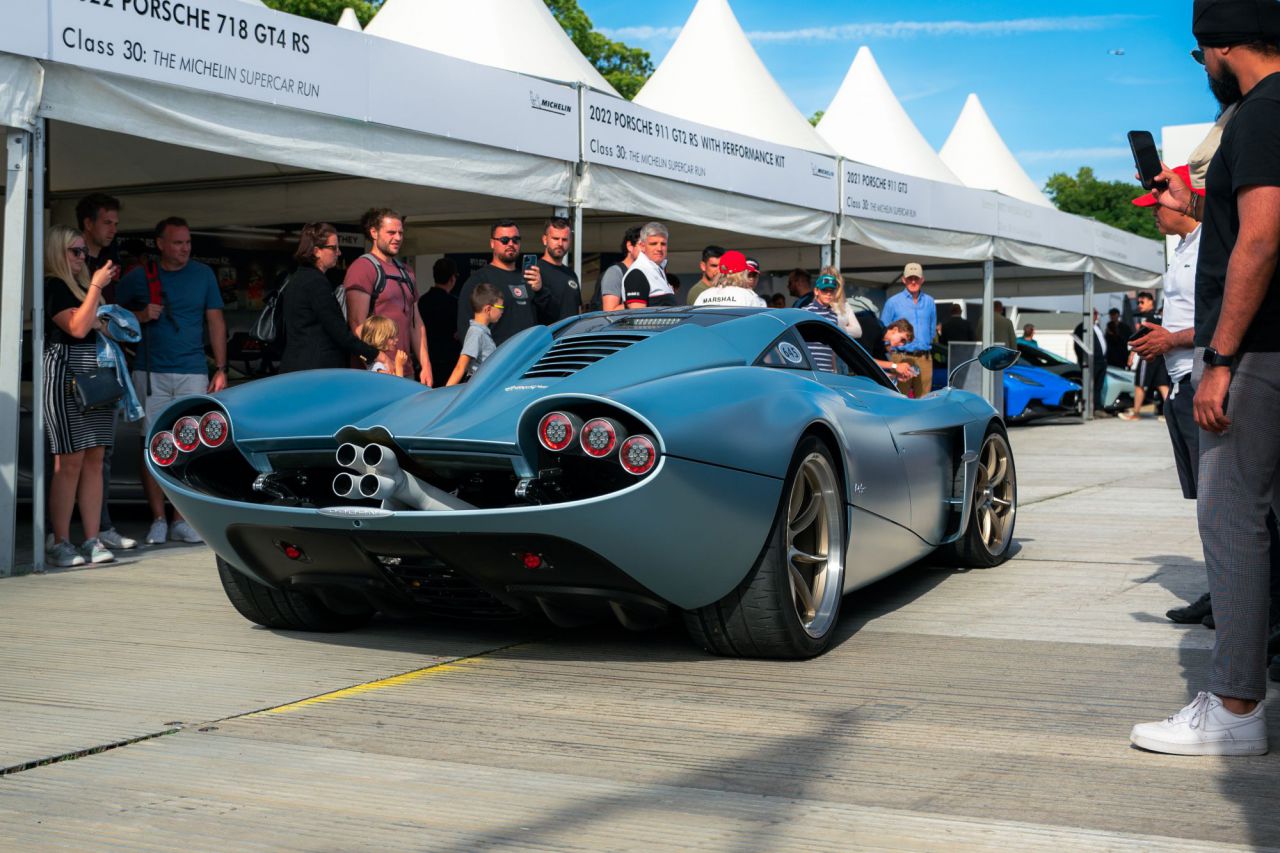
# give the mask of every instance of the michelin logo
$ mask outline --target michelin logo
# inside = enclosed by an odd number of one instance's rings
[[[811,163],[811,174],[816,177],[829,180],[833,180],[835,177],[835,171],[816,164]]]
[[[574,110],[571,105],[551,100],[543,97],[531,89],[529,93],[531,108],[563,116],[568,115]]]

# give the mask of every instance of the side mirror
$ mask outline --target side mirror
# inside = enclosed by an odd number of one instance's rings
[[[996,371],[1004,370],[1017,362],[1020,358],[1020,354],[1017,350],[998,345],[994,345],[981,351],[977,358],[978,362],[987,370]]]

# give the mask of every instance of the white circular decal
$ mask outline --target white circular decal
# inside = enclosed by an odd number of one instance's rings
[[[788,342],[783,342],[778,345],[778,351],[786,362],[793,364],[803,364],[803,355],[796,346]]]

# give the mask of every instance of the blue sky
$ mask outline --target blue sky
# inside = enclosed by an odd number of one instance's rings
[[[857,0],[729,0],[766,67],[806,116],[828,105],[860,45],[869,45],[892,89],[934,149],[942,146],[970,91],[977,93],[1005,141],[1037,184],[1056,171],[1074,173],[1082,165],[1092,166],[1101,177],[1131,179],[1133,168],[1124,134],[1131,129],[1150,129],[1158,139],[1160,126],[1213,120],[1215,109],[1202,69],[1189,58],[1191,0],[1142,0],[1138,2],[970,0],[966,3],[920,0],[874,3]],[[578,0],[598,28],[650,52],[659,64],[693,7],[695,0],[652,0],[639,4],[617,0]]]

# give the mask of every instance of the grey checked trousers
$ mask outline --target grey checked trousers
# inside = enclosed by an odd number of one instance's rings
[[[1270,586],[1270,538],[1265,521],[1270,509],[1280,510],[1280,352],[1244,353],[1231,380],[1227,411],[1231,424],[1223,435],[1201,431],[1197,515],[1209,580],[1216,631],[1209,688],[1216,695],[1258,701],[1266,698],[1266,648]],[[1196,351],[1196,380],[1201,372],[1200,351]]]

